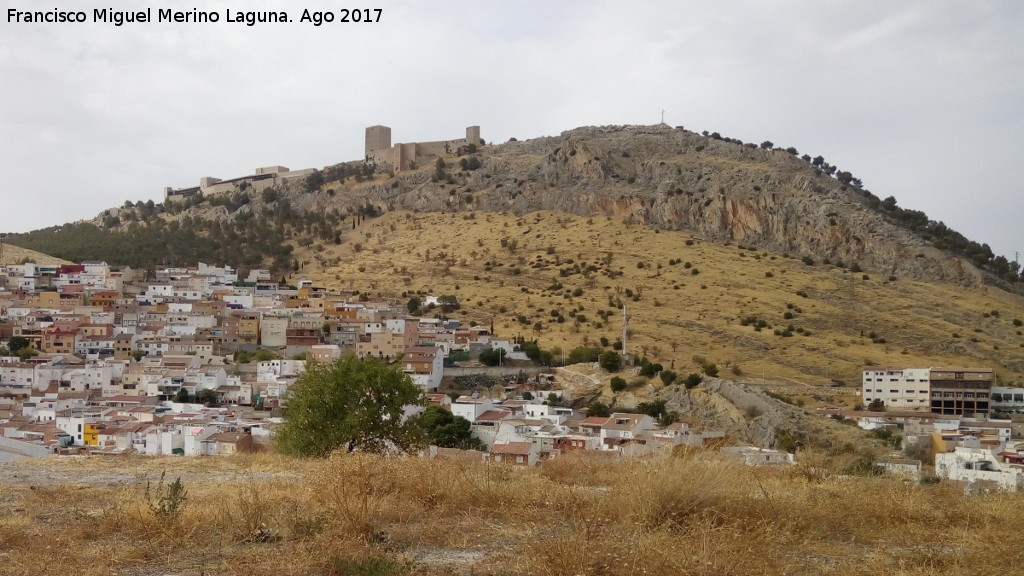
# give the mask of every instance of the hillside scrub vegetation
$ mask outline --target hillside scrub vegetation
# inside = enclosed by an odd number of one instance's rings
[[[1018,540],[1006,536],[1024,529],[1024,514],[1014,494],[967,495],[950,485],[919,485],[871,476],[842,475],[812,454],[801,455],[802,465],[783,469],[748,468],[720,460],[716,454],[690,453],[653,460],[622,459],[575,452],[527,470],[455,459],[392,458],[369,454],[337,454],[327,459],[298,459],[277,455],[240,455],[218,458],[149,458],[136,456],[48,459],[5,464],[3,468],[5,514],[0,517],[0,550],[8,574],[71,573],[92,576],[115,574],[266,575],[333,574],[466,574],[503,576],[600,574],[610,576],[647,574],[736,575],[902,574],[910,576],[958,576],[965,573],[1015,575]],[[163,477],[179,479],[187,497],[172,514],[158,514],[148,506],[145,487]]]

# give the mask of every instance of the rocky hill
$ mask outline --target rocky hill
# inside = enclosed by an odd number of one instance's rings
[[[1020,292],[1018,266],[917,211],[900,208],[892,196],[881,201],[848,172],[839,171],[819,157],[799,156],[796,150],[775,148],[769,141],[761,145],[659,125],[578,128],[556,136],[484,146],[460,157],[445,157],[443,167],[427,156],[418,167],[395,173],[385,166],[368,167],[357,161],[327,167],[316,174],[316,182],[296,181],[286,188],[259,195],[243,188],[199,201],[159,205],[151,201],[103,211],[93,222],[97,230],[64,231],[58,239],[50,228],[11,239],[21,245],[72,259],[101,258],[138,266],[159,262],[174,264],[197,259],[238,261],[239,255],[227,248],[238,245],[238,239],[261,225],[260,237],[275,236],[268,246],[306,237],[308,243],[335,240],[347,216],[403,210],[422,212],[474,211],[524,213],[546,210],[588,217],[609,216],[665,230],[685,231],[713,242],[732,242],[794,256],[863,267],[891,275],[970,286],[993,282]],[[243,266],[262,264],[283,273],[291,262],[287,254],[267,250]],[[236,227],[235,233],[219,236],[224,223]],[[135,246],[152,246],[145,254],[130,253]],[[60,248],[68,236],[74,236],[73,248]],[[148,238],[155,222],[160,239]]]
[[[784,253],[852,263],[891,274],[970,285],[981,283],[982,275],[972,263],[934,248],[922,237],[887,220],[869,206],[871,194],[841,182],[786,150],[760,148],[663,126],[591,127],[568,131],[559,136],[491,146],[481,149],[482,168],[471,171],[450,168],[446,179],[434,181],[435,166],[429,166],[369,185],[353,188],[352,205],[369,202],[383,211],[403,209],[425,212],[460,210],[507,211],[521,214],[539,210],[561,211],[583,216],[612,216],[663,229],[689,231],[716,242],[732,241]],[[345,203],[344,193],[326,204]]]

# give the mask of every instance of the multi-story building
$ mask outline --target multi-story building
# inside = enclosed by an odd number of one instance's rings
[[[865,405],[877,400],[882,400],[887,408],[900,409],[920,410],[930,409],[929,382],[929,369],[925,368],[921,369],[870,366],[864,368],[862,372],[862,397]]]
[[[931,409],[932,413],[947,415],[987,415],[991,407],[991,393],[993,377],[993,371],[989,369],[965,368],[930,368]]]
[[[993,374],[992,369],[978,368],[900,368],[869,366],[862,371],[862,397],[865,405],[877,400],[884,402],[887,408],[926,410],[940,415],[986,415],[990,412]]]

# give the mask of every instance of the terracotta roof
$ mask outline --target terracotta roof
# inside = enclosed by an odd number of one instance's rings
[[[486,421],[494,422],[502,420],[510,414],[508,411],[502,410],[488,410],[476,417],[475,422]]]
[[[493,444],[489,452],[493,454],[526,455],[530,455],[533,445],[529,442],[511,442],[504,444]]]

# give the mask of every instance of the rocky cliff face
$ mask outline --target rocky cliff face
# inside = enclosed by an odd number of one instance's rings
[[[359,194],[319,200],[303,199],[307,203],[352,204],[369,202],[385,210],[405,209],[424,211],[480,210],[523,213],[539,210],[563,211],[579,215],[618,217],[659,228],[688,231],[712,241],[729,241],[821,260],[825,258],[891,274],[970,285],[981,282],[981,273],[969,263],[929,247],[921,238],[885,220],[881,215],[867,208],[861,193],[816,170],[809,163],[781,150],[757,149],[665,126],[589,127],[568,131],[559,136],[489,146],[480,151],[483,167],[474,171],[461,171],[449,161],[449,182],[431,182],[432,167],[397,174],[392,180],[361,190]]]

